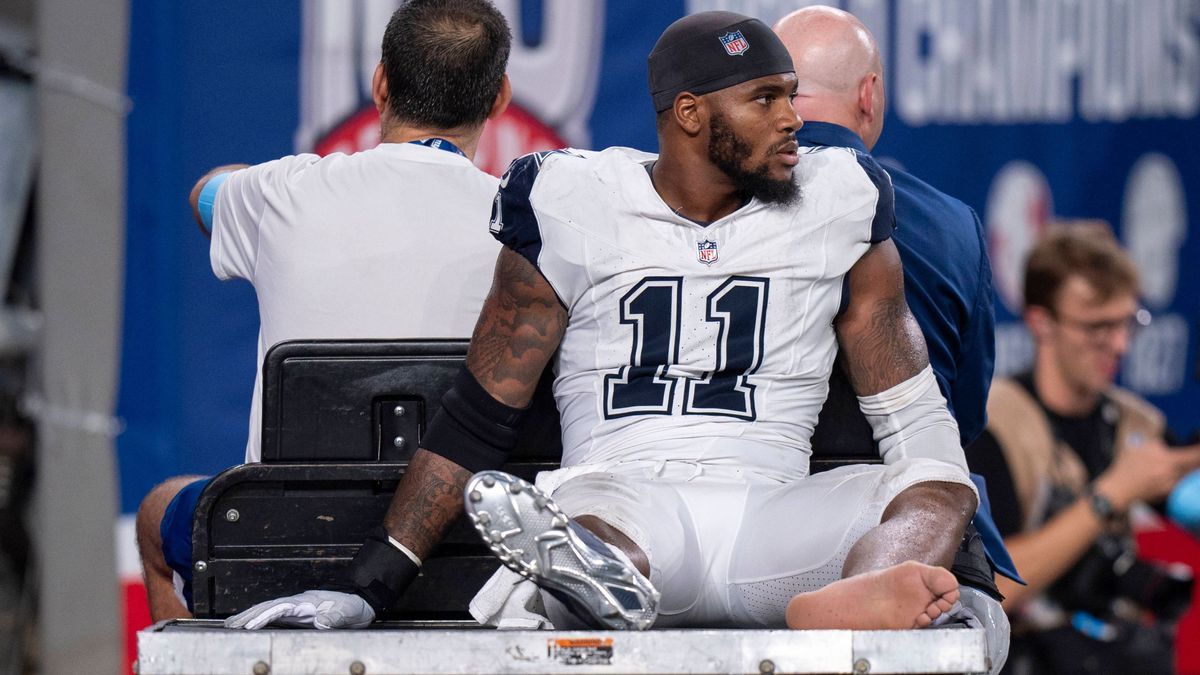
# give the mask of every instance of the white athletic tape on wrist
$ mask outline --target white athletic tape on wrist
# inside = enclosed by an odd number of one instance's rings
[[[422,560],[418,557],[410,550],[390,535],[387,538],[390,544],[408,557],[413,563],[419,567],[422,565]]]
[[[950,463],[960,467],[966,475],[967,466],[956,422],[950,414],[930,366],[926,366],[919,374],[879,394],[858,397],[860,408],[872,427],[873,435],[885,464],[892,464],[907,458],[927,458]]]

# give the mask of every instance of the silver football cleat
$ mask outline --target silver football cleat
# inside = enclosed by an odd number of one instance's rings
[[[628,562],[614,555],[610,547],[563,514],[551,498],[526,481],[499,471],[485,471],[475,474],[468,482],[464,491],[466,512],[477,530],[494,554],[507,566],[550,592],[600,628],[646,630],[656,619],[659,595],[646,578]]]

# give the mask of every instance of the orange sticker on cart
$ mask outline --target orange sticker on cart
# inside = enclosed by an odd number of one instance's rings
[[[557,638],[547,640],[547,656],[558,663],[569,666],[576,665],[611,665],[612,661],[614,645],[613,638],[608,637],[602,638]]]

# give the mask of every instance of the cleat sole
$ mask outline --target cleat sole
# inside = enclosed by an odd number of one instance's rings
[[[643,630],[650,627],[656,616],[658,594],[644,577],[625,562],[586,543],[584,537],[572,529],[569,519],[548,496],[535,486],[507,474],[489,471],[474,475],[466,485],[466,510],[471,521],[490,549],[506,566],[541,586],[569,597],[577,609],[588,615],[602,628]]]

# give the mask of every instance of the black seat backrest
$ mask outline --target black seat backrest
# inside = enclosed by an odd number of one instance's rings
[[[367,532],[381,523],[402,474],[467,354],[467,340],[345,340],[283,342],[269,351],[264,363],[262,464],[235,466],[216,477],[201,495],[193,525],[193,585],[196,618],[226,617],[261,601],[314,588],[337,575],[357,551]],[[419,578],[385,619],[465,619],[468,601],[496,567],[496,563],[465,520],[459,522],[426,561]],[[548,372],[534,395],[529,415],[505,470],[531,480],[539,471],[557,468],[561,455],[561,435]]]
[[[813,471],[821,470],[847,464],[876,463],[881,462],[871,428],[860,408],[857,397],[842,366],[842,358],[840,354],[830,375],[828,395],[819,415],[811,440],[813,451]]]
[[[406,462],[419,445],[427,425],[441,407],[441,395],[450,387],[466,356],[469,341],[462,339],[425,339],[417,340],[350,340],[294,341],[277,344],[268,351],[263,368],[262,462]],[[530,417],[536,421],[527,425],[512,456],[555,461],[561,456],[561,436],[551,392],[551,377],[548,371],[535,394]]]

